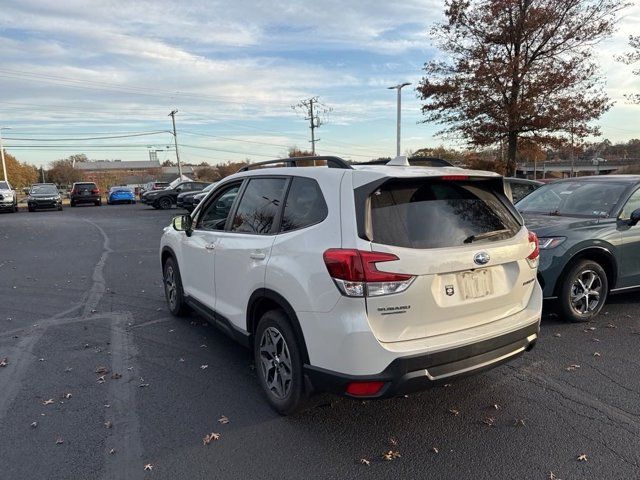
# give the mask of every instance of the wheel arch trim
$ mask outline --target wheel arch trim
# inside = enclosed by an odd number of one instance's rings
[[[309,364],[309,357],[306,343],[300,323],[294,309],[288,301],[280,294],[268,288],[261,288],[252,293],[247,304],[246,315],[246,330],[252,337],[255,333],[257,325],[256,311],[259,306],[261,301],[266,300],[279,306],[287,315],[291,323],[291,325],[300,343],[300,347],[303,358],[303,363]]]

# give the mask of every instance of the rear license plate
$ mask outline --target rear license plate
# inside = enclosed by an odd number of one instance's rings
[[[458,274],[458,282],[461,288],[461,294],[464,299],[472,299],[481,298],[493,294],[493,285],[491,273],[489,269],[479,269],[477,270],[465,272]]]
[[[84,196],[88,196],[89,195],[89,191],[82,191],[82,195]]]

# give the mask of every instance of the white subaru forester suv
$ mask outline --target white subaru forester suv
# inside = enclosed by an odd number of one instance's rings
[[[537,238],[523,226],[523,221],[504,194],[503,178],[493,173],[449,167],[413,167],[401,156],[386,165],[350,165],[338,157],[306,157],[253,164],[220,181],[191,215],[178,216],[163,234],[160,250],[166,298],[170,311],[176,316],[192,309],[253,350],[258,378],[271,405],[283,415],[296,411],[311,391],[326,391],[357,398],[381,398],[411,392],[494,367],[532,348],[538,337],[543,297],[536,277],[539,252]]]

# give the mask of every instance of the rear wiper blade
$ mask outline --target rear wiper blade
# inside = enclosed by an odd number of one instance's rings
[[[552,216],[561,216],[561,215],[558,209],[555,210],[551,212],[549,212],[549,215]]]
[[[468,244],[466,243],[471,243],[475,241],[484,239],[499,235],[504,233],[508,233],[510,231],[507,229],[500,229],[502,230],[497,230],[483,233],[481,234],[475,235],[471,235],[464,240],[463,243]]]

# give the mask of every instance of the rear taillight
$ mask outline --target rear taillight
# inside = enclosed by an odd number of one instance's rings
[[[353,382],[349,384],[346,389],[346,393],[353,396],[372,396],[378,394],[384,386],[384,382],[380,381],[372,381],[370,382]]]
[[[402,292],[410,286],[415,277],[412,275],[382,271],[377,268],[377,263],[399,260],[398,257],[392,254],[379,252],[371,252],[352,249],[329,249],[323,255],[324,261],[330,275],[343,295],[354,297],[379,296]]]
[[[539,241],[537,235],[533,232],[530,231],[528,238],[529,243],[532,250],[531,254],[527,258],[530,268],[537,268],[539,261],[540,250],[539,245]]]
[[[100,192],[101,191],[97,188],[95,188],[91,190],[91,193],[94,194],[99,194]]]
[[[77,193],[77,192],[75,189],[71,191],[71,195],[76,195]]]

